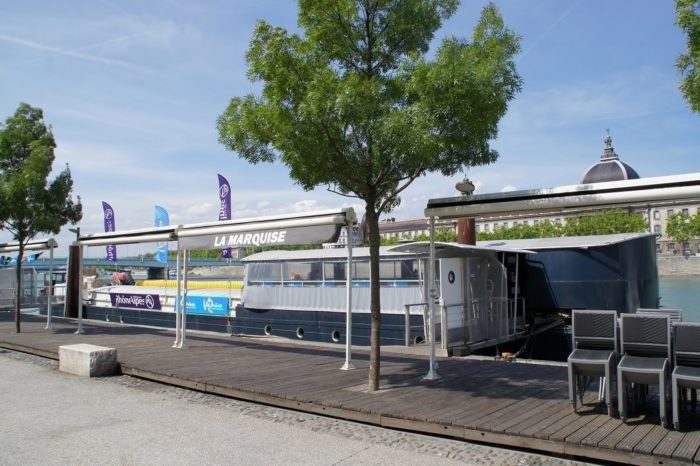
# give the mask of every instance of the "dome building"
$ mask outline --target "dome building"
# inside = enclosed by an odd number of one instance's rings
[[[630,166],[619,159],[612,146],[612,139],[607,129],[607,135],[604,140],[605,146],[600,161],[588,168],[582,178],[580,184],[585,184],[636,179],[640,178],[637,172]]]

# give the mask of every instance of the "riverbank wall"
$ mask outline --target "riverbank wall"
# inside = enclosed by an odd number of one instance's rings
[[[690,255],[657,255],[657,267],[659,276],[700,276],[700,256]]]

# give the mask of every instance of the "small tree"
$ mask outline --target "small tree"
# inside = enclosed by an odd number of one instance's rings
[[[668,219],[666,229],[666,235],[672,238],[679,243],[679,248],[681,251],[685,248],[682,245],[697,235],[696,230],[697,221],[695,221],[686,213],[680,212],[675,214],[674,214]]]
[[[680,55],[676,64],[678,70],[681,74],[682,78],[680,85],[680,89],[684,97],[692,110],[697,113],[700,113],[700,0],[676,0],[676,22],[686,36],[686,53]]]
[[[15,314],[16,332],[20,332],[20,309],[22,269],[22,259],[27,242],[40,233],[57,234],[62,226],[70,222],[74,224],[82,218],[82,208],[79,197],[77,203],[73,202],[71,195],[73,182],[68,166],[51,183],[47,180],[52,168],[54,157],[55,142],[52,134],[43,121],[43,113],[41,109],[32,107],[25,103],[21,103],[13,116],[7,118],[4,125],[0,125],[0,226],[10,232],[19,244],[16,269],[16,293]]]
[[[305,189],[326,185],[330,191],[364,200],[370,252],[370,278],[371,344],[369,390],[379,389],[380,290],[379,285],[379,217],[400,204],[399,194],[426,172],[439,172],[448,177],[469,166],[493,163],[499,155],[488,145],[497,135],[497,124],[522,84],[513,59],[519,48],[519,38],[506,27],[494,4],[486,5],[470,40],[450,36],[442,42],[431,61],[427,54],[432,39],[444,20],[456,13],[458,0],[299,0],[299,25],[304,35],[293,34],[259,20],[247,56],[250,79],[263,82],[262,96],[234,97],[218,122],[220,142],[250,163],[281,161],[290,168],[290,176]]]

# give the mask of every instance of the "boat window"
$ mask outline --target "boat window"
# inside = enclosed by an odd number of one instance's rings
[[[325,282],[334,281],[346,281],[346,262],[336,262],[334,263],[324,263],[323,266],[324,278]]]
[[[249,283],[267,283],[272,284],[281,282],[281,268],[279,263],[251,263],[246,266],[247,279]]]

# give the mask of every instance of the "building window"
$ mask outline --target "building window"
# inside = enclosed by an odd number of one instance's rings
[[[683,214],[685,215],[689,215],[689,209],[687,208],[683,208],[682,211]]]
[[[489,224],[485,224],[484,226],[484,230],[485,232],[489,232]]]
[[[533,224],[535,224],[535,225],[539,223],[539,219],[535,219],[534,221],[533,219]]]
[[[662,233],[661,230],[661,225],[657,225],[659,224],[655,225],[654,224],[653,230],[654,234],[660,235]]]
[[[668,209],[667,212],[667,218],[668,218],[672,217],[674,213],[673,209]]]
[[[658,243],[656,243],[656,251],[657,253],[661,253],[661,245]]]
[[[505,229],[509,228],[509,224],[508,222],[504,222],[503,227]]]
[[[562,221],[561,223],[561,218],[555,218],[555,224],[557,225],[561,225]]]
[[[494,231],[499,227],[499,224],[498,223],[494,223],[493,225]]]
[[[528,224],[529,226],[529,221],[525,220],[524,222],[523,220],[523,224],[527,226]]]
[[[481,227],[481,226],[477,224],[476,226],[475,226],[477,234],[479,231],[480,233]]]
[[[671,242],[669,244],[668,242],[667,249],[669,251],[675,251],[675,243]]]
[[[653,219],[656,220],[660,220],[660,211],[656,210],[653,213]]]

